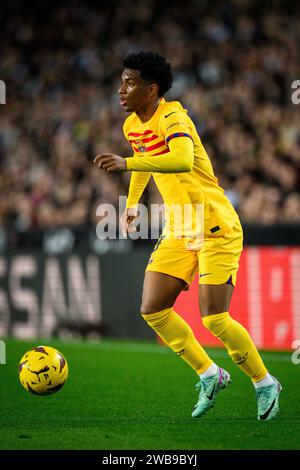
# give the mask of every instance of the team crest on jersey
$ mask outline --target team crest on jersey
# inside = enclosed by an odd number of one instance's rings
[[[142,140],[136,140],[135,142],[140,152],[144,152],[146,151],[146,147]]]

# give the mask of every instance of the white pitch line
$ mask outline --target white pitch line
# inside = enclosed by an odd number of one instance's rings
[[[77,348],[101,350],[113,352],[119,352],[121,351],[139,353],[166,354],[174,354],[169,348],[155,344],[147,344],[114,342],[112,341],[86,342],[66,341],[65,343],[67,347],[73,347]],[[291,355],[293,351],[292,350],[290,355],[288,352],[279,353],[270,351],[263,351],[261,354],[263,358],[270,362],[291,362]],[[208,349],[209,354],[213,357],[221,357],[223,358],[228,357],[226,350],[220,349]]]

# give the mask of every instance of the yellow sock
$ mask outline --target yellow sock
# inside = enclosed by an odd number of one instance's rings
[[[202,318],[203,324],[211,333],[222,341],[232,359],[243,371],[247,375],[255,382],[262,380],[266,376],[267,370],[247,330],[239,323],[230,317],[228,311],[223,313],[209,315]]]
[[[158,312],[142,315],[147,322],[171,349],[174,351],[194,369],[199,375],[210,367],[213,362],[208,356],[202,347],[197,341],[191,328],[171,307]]]

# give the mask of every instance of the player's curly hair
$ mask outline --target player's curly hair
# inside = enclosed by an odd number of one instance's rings
[[[150,51],[141,51],[128,54],[123,61],[123,67],[140,71],[142,80],[151,83],[156,83],[158,86],[158,96],[161,97],[171,88],[173,81],[173,77],[171,65],[161,54]]]

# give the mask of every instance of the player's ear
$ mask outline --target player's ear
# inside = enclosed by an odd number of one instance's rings
[[[150,84],[148,90],[148,94],[149,98],[153,98],[158,97],[158,85],[154,83],[152,84]]]

